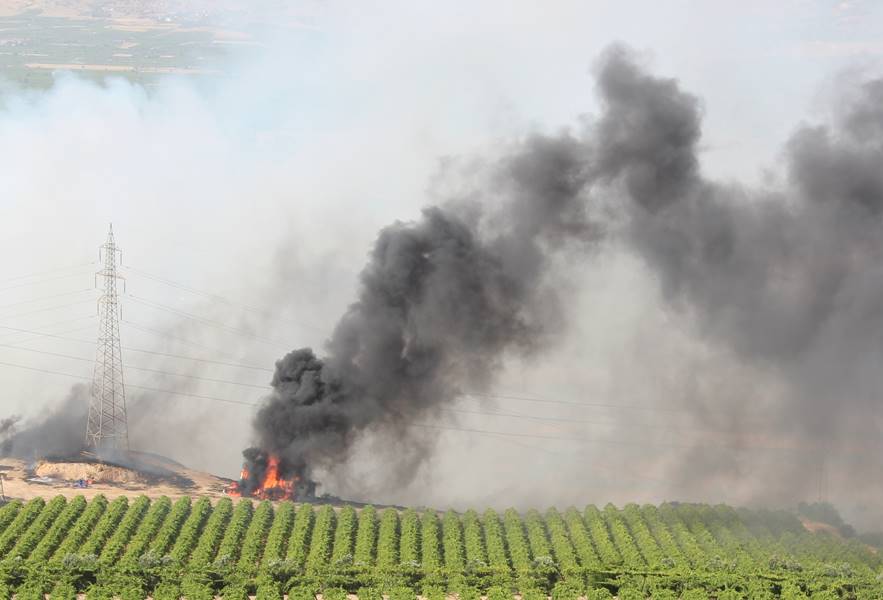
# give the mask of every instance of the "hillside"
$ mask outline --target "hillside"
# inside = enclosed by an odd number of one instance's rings
[[[322,506],[263,502],[178,498],[92,498],[58,496],[50,500],[13,501],[0,509],[0,566],[7,593],[15,589],[19,599],[55,589],[58,595],[86,592],[88,597],[154,597],[158,598],[236,596],[257,592],[259,598],[312,598],[317,591],[344,600],[346,591],[377,599],[381,589],[396,600],[415,597],[415,591],[436,599],[451,591],[473,600],[483,592],[496,599],[511,598],[514,590],[535,598],[603,597],[612,592],[623,598],[869,598],[883,598],[883,588],[877,579],[883,560],[857,541],[846,541],[826,533],[810,533],[791,513],[734,509],[727,506],[677,505],[613,507],[500,513],[493,511],[463,513]]]
[[[139,471],[98,463],[42,460],[34,464],[20,459],[5,457],[0,465],[5,495],[10,498],[24,500],[40,497],[60,495],[70,498],[82,495],[89,499],[99,495],[104,495],[111,499],[120,495],[135,497],[142,494],[153,498],[164,496],[175,498],[183,496],[194,496],[219,498],[224,496],[223,490],[231,481],[210,474],[190,469],[180,464],[158,461],[153,471],[143,470]],[[94,482],[86,489],[72,487],[77,479],[90,479]],[[144,455],[138,455],[144,463]]]

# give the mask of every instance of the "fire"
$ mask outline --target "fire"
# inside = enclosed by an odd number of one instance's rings
[[[240,481],[232,483],[227,490],[228,495],[236,497],[245,496],[263,500],[274,500],[295,499],[295,491],[300,480],[296,475],[290,479],[286,479],[280,476],[280,460],[278,456],[269,455],[266,462],[266,466],[263,470],[263,477],[256,481],[259,476],[257,472],[253,473],[248,464],[244,465],[240,474]]]

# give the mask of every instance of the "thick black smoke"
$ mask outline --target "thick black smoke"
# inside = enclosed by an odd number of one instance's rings
[[[46,415],[23,423],[17,415],[0,421],[0,455],[28,459],[33,459],[51,456],[74,456],[84,448],[87,414],[89,402],[89,389],[87,385],[78,384],[73,387],[65,398]]]
[[[301,468],[344,460],[353,440],[369,429],[397,439],[409,439],[407,425],[451,401],[462,387],[488,387],[507,353],[535,350],[556,326],[560,298],[551,292],[550,265],[571,240],[595,240],[603,226],[587,214],[605,214],[605,240],[637,254],[657,279],[671,308],[695,321],[706,342],[729,350],[737,359],[774,373],[787,390],[778,411],[760,415],[771,435],[794,438],[811,463],[832,457],[843,474],[863,482],[879,480],[874,461],[864,460],[868,452],[880,453],[877,391],[883,388],[883,125],[883,81],[868,82],[830,125],[799,127],[785,147],[788,180],[775,188],[757,190],[714,182],[703,176],[699,159],[702,114],[697,98],[683,91],[676,80],[649,75],[627,49],[615,46],[604,54],[597,69],[597,89],[603,109],[598,118],[578,134],[530,138],[493,167],[495,190],[425,210],[421,221],[396,224],[381,232],[362,277],[359,297],[339,323],[322,360],[305,348],[278,361],[273,394],[256,418],[256,442]],[[744,468],[735,450],[710,451],[703,447],[677,475],[685,482]],[[814,476],[790,464],[761,484],[799,499],[802,489],[815,485]],[[724,399],[708,398],[693,416],[702,421]],[[750,412],[752,398],[743,398],[740,408]],[[730,423],[738,434],[743,421]]]
[[[879,389],[883,389],[883,261],[883,110],[883,81],[866,83],[838,118],[828,125],[799,127],[785,146],[788,181],[775,189],[758,191],[711,181],[702,176],[698,156],[701,115],[697,98],[681,90],[676,81],[646,74],[624,48],[609,50],[599,70],[598,88],[605,110],[589,143],[598,151],[597,175],[609,185],[616,203],[627,215],[623,241],[641,256],[660,283],[671,305],[695,320],[710,343],[726,346],[747,362],[772,372],[784,383],[785,396],[772,414],[765,410],[755,414],[751,425],[728,424],[745,436],[789,437],[805,460],[780,463],[768,474],[740,465],[755,478],[767,497],[798,499],[808,489],[816,490],[817,476],[806,467],[827,462],[842,484],[866,487],[879,480],[878,461],[868,458],[880,455]],[[732,449],[711,452],[705,447],[683,462],[683,484],[714,474],[719,477],[738,464]],[[714,409],[723,399],[706,398],[704,408]],[[751,411],[752,397],[742,399],[745,413]],[[708,412],[694,409],[694,417],[701,420]]]
[[[495,176],[508,193],[504,205],[485,213],[479,203],[462,199],[449,205],[427,208],[418,222],[398,222],[381,231],[361,276],[359,296],[340,320],[327,346],[327,355],[320,360],[310,349],[295,350],[277,362],[272,384],[274,391],[255,419],[258,446],[283,456],[286,467],[308,476],[308,468],[333,464],[346,459],[351,444],[366,428],[380,431],[394,443],[409,440],[408,450],[387,471],[406,481],[431,448],[431,443],[409,434],[412,422],[451,402],[465,385],[471,390],[487,389],[507,352],[527,353],[539,348],[557,324],[557,298],[547,274],[549,252],[572,245],[587,246],[597,235],[587,215],[584,192],[589,181],[586,148],[567,133],[554,138],[534,137],[495,167]]]

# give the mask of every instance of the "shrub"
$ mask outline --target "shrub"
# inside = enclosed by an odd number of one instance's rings
[[[636,588],[632,587],[624,587],[619,589],[618,596],[617,596],[619,600],[645,600],[645,596],[643,592]]]
[[[470,586],[465,586],[459,590],[458,593],[459,600],[481,600],[481,595],[479,591],[475,588]]]
[[[290,588],[288,592],[289,600],[316,600],[316,595],[315,591],[312,587],[299,585]]]
[[[345,589],[338,587],[330,587],[332,588],[327,588],[322,591],[323,600],[347,600],[347,593]]]
[[[232,584],[227,586],[221,590],[221,596],[223,600],[249,600],[248,590],[242,583],[238,583],[236,584]]]
[[[522,600],[547,600],[547,595],[541,590],[537,588],[528,588],[521,591]]]
[[[57,582],[50,593],[50,600],[76,600],[77,594],[75,587],[71,581],[66,579],[64,579]]]
[[[488,590],[487,595],[487,600],[512,600],[513,596],[511,591],[507,590],[500,586],[493,586]]]
[[[152,596],[154,600],[179,600],[181,596],[181,590],[179,585],[175,582],[168,582],[164,581],[157,585]]]
[[[16,590],[16,600],[44,600],[44,590],[41,583],[36,581],[27,581]]]
[[[258,583],[256,593],[256,600],[281,600],[283,595],[282,593],[280,584],[275,580],[268,578],[263,578]]]
[[[113,595],[111,590],[105,586],[96,584],[92,584],[86,592],[86,600],[113,600]]]
[[[361,587],[357,592],[358,600],[383,600],[382,594],[378,588],[374,587]]]
[[[393,588],[389,592],[389,600],[416,600],[416,595],[413,589],[409,587],[403,586],[398,586]]]
[[[570,583],[563,581],[559,581],[553,588],[551,594],[552,600],[577,600],[581,595],[581,590],[576,586]]]
[[[446,600],[446,595],[445,591],[442,587],[438,586],[434,586],[426,586],[423,591],[423,596],[428,600]],[[361,596],[358,600],[362,600]]]

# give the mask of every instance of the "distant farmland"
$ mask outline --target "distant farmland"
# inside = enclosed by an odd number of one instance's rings
[[[252,44],[244,34],[217,30],[204,26],[131,20],[68,18],[26,13],[20,15],[0,17],[0,77],[20,86],[31,88],[45,88],[51,85],[54,71],[72,71],[83,77],[99,81],[111,75],[151,86],[159,75],[173,73],[191,76],[210,76],[218,71],[218,62],[234,47],[240,53]]]
[[[449,512],[320,506],[221,499],[214,506],[206,499],[95,498],[88,503],[82,496],[69,500],[59,496],[49,501],[12,502],[0,509],[0,561],[5,598],[14,591],[18,598],[73,597],[78,591],[99,598],[179,598],[237,597],[309,599],[319,591],[332,600],[345,600],[347,593],[357,593],[361,599],[413,600],[418,593],[433,600],[455,592],[464,600],[486,595],[492,600],[511,599],[516,591],[528,599],[572,600],[578,597],[663,598],[848,598],[883,598],[883,586],[877,579],[883,560],[861,542],[807,531],[795,516],[786,512],[736,510],[728,506],[688,505],[636,506],[517,512]]]

